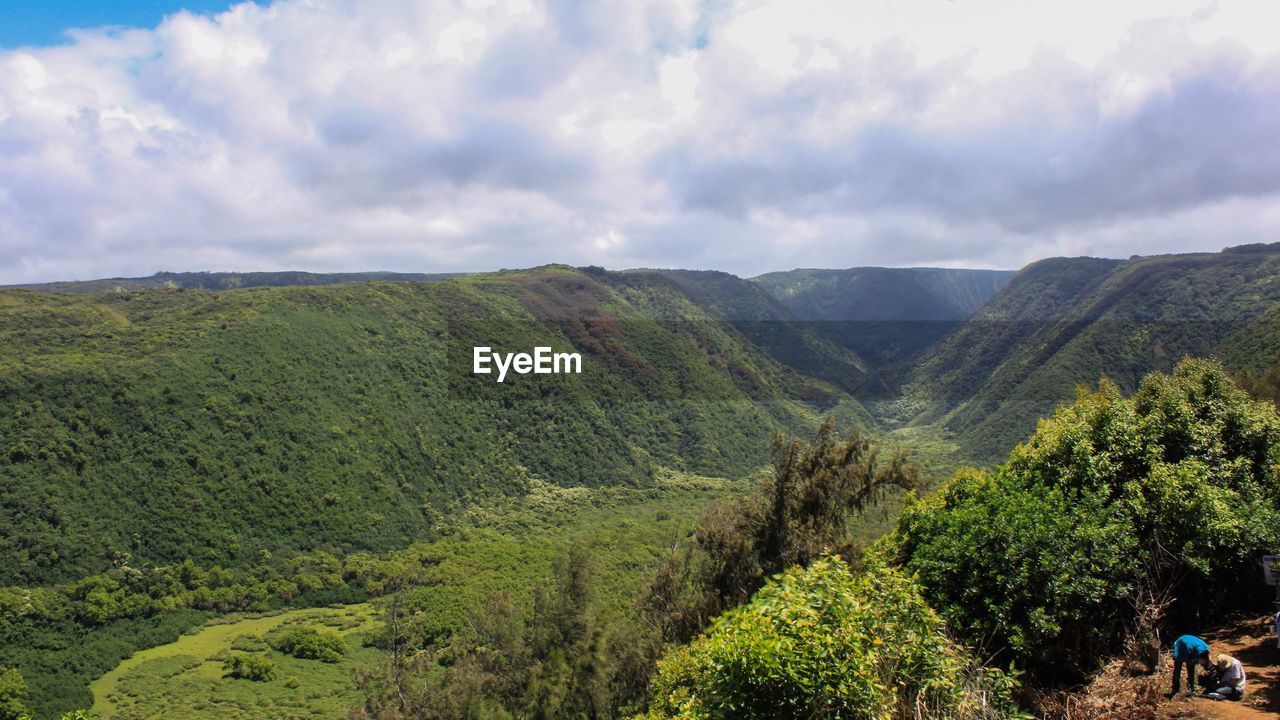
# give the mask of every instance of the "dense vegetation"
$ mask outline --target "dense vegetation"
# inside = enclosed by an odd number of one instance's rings
[[[837,436],[834,423],[829,421],[820,428],[814,442],[777,438],[773,445],[773,474],[750,495],[718,504],[700,523],[688,542],[673,552],[659,570],[641,604],[647,611],[650,625],[659,629],[664,641],[687,642],[703,630],[712,619],[728,609],[743,604],[771,576],[795,565],[805,565],[828,553],[842,553],[855,560],[866,538],[861,527],[865,512],[891,492],[919,488],[919,471],[900,453],[882,462],[881,449],[856,432],[844,440]]]
[[[238,652],[229,654],[223,662],[223,668],[226,677],[241,679],[258,682],[265,682],[275,679],[277,672],[276,665],[268,658],[259,655]]]
[[[1168,372],[1184,356],[1222,358],[1232,372],[1249,377],[1265,393],[1267,374],[1277,366],[1276,346],[1264,344],[1267,336],[1274,337],[1274,309],[1280,301],[1280,244],[1236,247],[1217,253],[1138,257],[1125,261],[1079,258],[1042,261],[1022,270],[966,325],[933,350],[909,379],[898,414],[917,423],[941,421],[977,461],[994,463],[1058,404],[1070,401],[1078,384],[1093,384],[1104,375],[1131,393],[1145,374],[1154,370]]]
[[[615,591],[626,603],[602,601],[597,567],[606,559],[586,546],[574,546],[559,557],[525,603],[507,587],[475,600],[458,626],[445,630],[418,609],[425,590],[410,571],[403,590],[383,598],[384,629],[377,643],[387,651],[387,665],[363,675],[361,683],[370,697],[361,716],[381,720],[453,718],[605,718],[643,711],[649,699],[649,679],[667,643],[691,639],[719,612],[747,602],[768,576],[795,564],[819,560],[824,548],[844,548],[856,554],[862,537],[857,518],[888,491],[914,484],[917,475],[900,455],[881,461],[879,448],[857,434],[841,439],[827,422],[812,443],[792,438],[774,442],[774,472],[742,500],[719,503],[700,523],[696,532],[667,558],[647,589],[639,582]]]
[[[233,614],[219,617],[186,633],[173,642],[139,651],[94,683],[93,717],[103,720],[137,720],[160,717],[188,720],[325,720],[343,717],[362,700],[352,676],[356,669],[376,665],[380,651],[363,643],[375,620],[367,603],[319,608]],[[342,659],[334,663],[299,658],[273,649],[265,638],[295,626],[318,626],[341,639]],[[252,678],[228,674],[237,665]],[[264,673],[252,672],[253,666],[275,668]]]
[[[774,431],[817,425],[808,398],[834,412],[864,417],[856,403],[830,386],[803,378],[754,349],[731,326],[707,315],[659,277],[625,275],[589,276],[563,267],[550,269],[427,283],[370,283],[320,288],[271,288],[222,292],[154,291],[85,297],[8,291],[0,299],[0,583],[67,581],[109,568],[127,554],[140,566],[193,560],[202,566],[251,564],[265,551],[325,549],[338,553],[399,548],[427,535],[445,504],[519,492],[531,477],[567,485],[649,484],[658,467],[737,475],[767,462],[768,439]],[[499,386],[489,377],[471,375],[470,347],[482,344],[515,351],[543,345],[583,352],[583,375],[526,375]]]
[[[808,376],[824,380],[855,395],[876,382],[869,371],[867,363],[854,352],[831,341],[829,332],[812,326],[770,294],[759,284],[726,273],[712,271],[663,270],[655,273],[667,279],[691,300],[718,317],[728,321],[755,346],[775,360]]]
[[[954,321],[967,319],[982,307],[1013,275],[1013,271],[927,268],[888,268],[864,267],[841,270],[807,269],[769,273],[751,278],[804,320],[833,321]]]
[[[865,366],[863,376],[852,378],[858,399],[865,401],[894,396],[904,376],[927,351],[972,316],[1014,275],[1011,271],[963,270],[930,268],[854,268],[843,270],[805,269],[765,274],[751,279],[779,301],[808,332],[858,357]]]
[[[906,509],[897,532],[883,541],[890,557],[920,578],[930,602],[962,636],[1049,680],[1073,679],[1090,670],[1136,635],[1140,643],[1156,628],[1201,629],[1224,611],[1266,604],[1266,589],[1256,579],[1258,556],[1280,547],[1280,419],[1273,404],[1251,401],[1215,362],[1186,360],[1171,375],[1149,374],[1130,399],[1107,381],[1096,392],[1082,391],[1074,405],[1062,408],[996,470],[962,470],[937,493]]]
[[[531,603],[535,587],[565,547],[580,545],[599,549],[593,592],[602,608],[626,607],[660,557],[663,544],[691,522],[709,501],[737,486],[719,481],[664,475],[653,488],[564,488],[536,483],[525,495],[456,510],[438,529],[441,538],[387,554],[354,553],[340,559],[324,553],[269,557],[253,567],[203,569],[191,563],[137,570],[127,565],[68,585],[0,591],[0,645],[5,665],[20,671],[30,689],[25,704],[40,718],[93,703],[89,683],[138,649],[171,642],[215,613],[262,612],[289,605],[307,607],[380,596],[403,597],[415,616],[414,629],[426,640],[445,637],[466,624],[469,611],[495,592],[507,592],[522,614]],[[285,647],[285,636],[269,633],[264,641]],[[288,642],[288,655],[296,655],[297,645]]]
[[[1224,607],[1188,591],[1209,577],[1240,578],[1222,596],[1248,604],[1256,589],[1246,565],[1279,541],[1275,412],[1244,395],[1280,400],[1280,246],[1254,246],[1213,254],[1113,260],[1056,259],[1007,275],[964,271],[799,271],[747,281],[723,273],[551,267],[418,283],[391,277],[191,274],[162,280],[210,290],[126,290],[89,296],[0,291],[0,708],[30,707],[41,718],[90,704],[89,682],[138,649],[169,642],[215,615],[376,599],[386,622],[369,641],[387,660],[359,677],[368,717],[613,717],[646,712],[716,716],[719,699],[750,693],[777,642],[804,648],[849,623],[871,622],[850,605],[809,635],[778,620],[862,592],[871,572],[902,604],[906,626],[937,629],[909,583],[860,550],[875,535],[864,511],[924,482],[920,472],[891,449],[926,442],[928,467],[953,467],[954,455],[994,460],[1081,384],[1111,378],[1057,414],[995,470],[965,470],[909,510],[882,549],[885,560],[919,576],[926,600],[966,640],[1030,670],[1037,681],[1077,677],[1122,643],[1162,625],[1197,624]],[[503,386],[469,372],[473,344],[520,351],[540,344],[584,353],[584,375],[511,377]],[[297,625],[236,651],[348,671],[353,642]],[[912,635],[937,671],[900,678],[908,684],[958,677],[980,696],[987,680],[958,646],[934,643],[932,630]],[[742,498],[720,502],[685,536],[701,508],[738,485],[672,486],[672,472],[741,477],[773,459],[773,472]],[[722,653],[746,648],[764,665],[723,676]],[[811,433],[826,415],[860,431],[842,439],[828,423],[811,443],[769,437]],[[881,693],[890,675],[868,676],[831,698]],[[832,659],[800,654],[803,678],[823,677]],[[135,687],[164,685],[168,664],[132,678]],[[1185,353],[1218,356],[1225,366],[1195,361],[1159,377]],[[673,644],[693,643],[671,654],[652,697],[649,675]],[[889,426],[907,426],[883,439],[861,399]],[[667,702],[694,687],[706,705]],[[875,661],[851,647],[839,667]],[[234,288],[238,285],[305,285],[341,281],[345,286]],[[881,710],[907,696],[877,694]]]
[[[969,653],[949,639],[941,619],[924,603],[917,587],[906,576],[887,568],[868,568],[856,573],[837,557],[817,560],[806,569],[797,567],[774,578],[745,605],[724,613],[705,635],[661,660],[654,683],[654,704],[646,718],[692,720],[720,718],[766,719],[820,717],[877,720],[916,717],[967,719],[1007,717],[1012,709],[1011,684],[1003,674],[984,671]]]
[[[345,653],[345,647],[340,637],[335,633],[322,628],[310,625],[297,625],[284,628],[267,637],[267,642],[271,648],[300,659],[310,659],[333,663],[339,662]]]

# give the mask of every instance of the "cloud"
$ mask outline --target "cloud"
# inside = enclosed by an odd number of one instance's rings
[[[1017,266],[1043,255],[1155,253],[1277,239],[1280,188],[1280,45],[1273,11],[1262,3],[1175,1],[1056,7],[984,0],[895,0],[877,3],[648,1],[586,4],[535,0],[409,1],[279,0],[208,16],[178,13],[151,29],[77,31],[66,45],[0,51],[0,254],[0,283],[143,274],[162,269],[476,270],[553,262],[718,268],[745,274],[795,266],[910,265]]]

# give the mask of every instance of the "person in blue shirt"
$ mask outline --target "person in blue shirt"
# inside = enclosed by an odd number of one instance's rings
[[[1196,687],[1196,665],[1202,665],[1208,669],[1210,650],[1208,644],[1200,638],[1192,635],[1182,635],[1175,640],[1173,646],[1173,657],[1174,661],[1172,694],[1177,695],[1181,690],[1181,671],[1185,664],[1188,684],[1188,693],[1194,692]]]

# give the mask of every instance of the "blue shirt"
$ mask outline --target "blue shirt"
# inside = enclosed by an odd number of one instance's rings
[[[1201,639],[1195,636],[1189,635],[1183,635],[1175,640],[1173,647],[1173,658],[1176,660],[1194,660],[1201,657],[1207,657],[1209,653],[1209,646]]]

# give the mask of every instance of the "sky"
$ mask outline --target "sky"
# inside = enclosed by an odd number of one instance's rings
[[[259,4],[105,3],[86,16],[72,2],[52,3],[37,17],[16,2],[0,6],[0,284],[147,274],[161,270],[474,271],[545,264],[721,269],[745,276],[793,267],[916,266],[1015,268],[1047,256],[1160,254],[1280,239],[1280,4],[1254,1],[1140,0],[1077,3],[980,0],[634,0],[619,3],[546,0],[278,0]]]
[[[65,41],[67,29],[94,28],[105,26],[154,27],[168,15],[184,9],[195,12],[219,12],[227,9],[232,3],[227,0],[199,0],[195,2],[184,2],[180,0],[28,0],[0,0],[0,48],[50,45]]]

